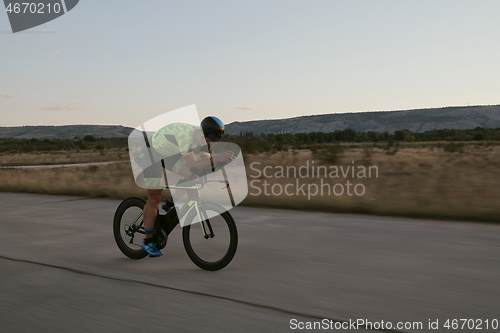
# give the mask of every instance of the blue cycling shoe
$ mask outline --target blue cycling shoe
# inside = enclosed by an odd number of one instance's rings
[[[166,212],[167,212],[175,206],[175,205],[167,200],[167,201],[164,202],[161,208]]]
[[[146,251],[149,255],[151,257],[157,257],[163,255],[163,254],[164,253],[159,250],[154,242],[152,242],[148,244],[145,244],[144,241],[141,245],[141,248]]]

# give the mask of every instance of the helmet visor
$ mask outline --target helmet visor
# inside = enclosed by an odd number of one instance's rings
[[[211,132],[209,132],[207,136],[208,139],[212,142],[216,142],[220,141],[221,137]]]

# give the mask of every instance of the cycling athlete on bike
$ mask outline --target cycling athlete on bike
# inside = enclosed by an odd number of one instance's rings
[[[234,158],[234,153],[229,151],[211,158],[210,147],[220,140],[224,132],[224,123],[216,117],[210,116],[203,119],[201,123],[201,128],[183,123],[173,123],[162,128],[153,135],[151,145],[155,152],[160,154],[164,157],[161,164],[157,163],[144,171],[148,196],[143,215],[145,235],[142,247],[152,257],[159,256],[163,254],[157,247],[152,237],[162,195],[161,183],[162,177],[162,165],[166,169],[181,175],[185,179],[193,179],[198,177],[190,171],[193,167],[200,170],[212,167],[219,162],[227,163]],[[174,207],[172,196],[167,202],[167,207]],[[200,154],[200,160],[196,159],[195,152]]]

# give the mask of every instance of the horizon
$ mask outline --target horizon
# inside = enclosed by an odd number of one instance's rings
[[[259,119],[244,121],[234,121],[230,123],[225,123],[226,126],[235,123],[240,122],[238,123],[257,121],[280,120],[291,119],[303,117],[315,116],[330,115],[341,115],[357,113],[386,113],[397,112],[414,111],[436,109],[459,108],[466,108],[496,106],[500,106],[500,104],[492,104],[490,105],[478,105],[456,106],[433,107],[429,108],[408,109],[400,110],[389,110],[381,111],[383,110],[369,111],[350,111],[346,112],[326,113],[297,116],[285,118],[277,118]],[[54,125],[46,124],[24,125],[20,125],[4,126],[0,125],[0,128],[13,127],[39,127],[74,126],[118,126],[130,128],[137,128],[131,126],[120,124],[99,124],[84,123],[80,124],[62,124]]]

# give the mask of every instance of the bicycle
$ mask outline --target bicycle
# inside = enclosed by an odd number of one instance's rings
[[[213,202],[207,202],[202,199],[199,192],[207,183],[215,182],[225,184],[230,193],[229,181],[225,180],[208,179],[207,174],[212,173],[211,169],[198,170],[192,167],[191,171],[199,176],[199,178],[188,181],[186,185],[165,186],[164,188],[186,190],[188,201],[179,209],[173,208],[168,211],[166,215],[157,215],[153,237],[159,249],[163,249],[167,243],[168,236],[185,216],[185,220],[182,234],[184,247],[189,257],[195,265],[205,270],[214,271],[222,269],[230,263],[236,252],[238,241],[238,235],[236,225],[231,215],[223,206]],[[123,201],[118,207],[115,213],[113,223],[113,231],[115,240],[122,253],[133,259],[142,259],[149,254],[140,247],[145,233],[142,219],[145,200],[133,196]],[[224,163],[214,166],[215,171],[221,169]],[[200,229],[196,228],[199,223]]]

